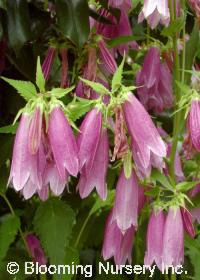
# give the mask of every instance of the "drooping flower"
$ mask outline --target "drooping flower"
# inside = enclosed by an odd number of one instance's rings
[[[29,150],[32,155],[36,154],[41,144],[42,126],[42,118],[43,120],[42,114],[42,110],[40,106],[37,106],[34,111],[33,115],[30,122],[29,133],[29,137],[28,141],[29,145]]]
[[[116,221],[118,228],[123,232],[124,232],[129,228],[132,226],[137,227],[138,209],[138,190],[139,186],[138,185],[137,178],[133,170],[129,179],[126,178],[124,173],[124,169],[122,169],[117,185],[116,189],[116,193],[115,202],[113,210],[113,221]]]
[[[167,0],[145,0],[143,8],[139,15],[138,20],[139,23],[146,19],[151,28],[153,29],[161,22],[162,25],[168,26],[170,21],[170,14]]]
[[[107,18],[111,23],[112,24],[108,24],[95,21],[91,22],[91,29],[95,26],[97,34],[101,35],[106,39],[113,39],[120,36],[131,36],[132,34],[132,30],[128,16],[126,11],[121,7],[120,8],[120,17],[118,22],[116,18],[116,17],[108,12],[107,10],[103,9],[101,9],[100,14],[101,15]],[[114,57],[118,55],[118,51],[123,57],[124,53],[128,53],[129,47],[132,48],[137,49],[138,47],[137,43],[134,41],[132,41],[127,43],[123,43],[112,49],[114,53]]]
[[[79,169],[78,151],[75,137],[67,119],[64,114],[62,110],[59,106],[55,106],[50,113],[49,120],[48,131],[48,135],[51,148],[53,155],[61,180],[66,180],[68,173],[74,176],[77,176]]]
[[[88,50],[88,55],[87,64],[85,65],[84,66],[82,70],[82,77],[85,79],[92,81],[96,81],[97,71],[97,53],[96,48],[94,48],[90,47]],[[90,98],[91,96],[92,89],[80,80],[77,85],[76,90],[76,92],[77,96],[82,97]]]
[[[80,132],[77,140],[80,168],[81,170],[85,164],[86,171],[88,173],[93,165],[94,159],[98,145],[101,133],[102,123],[102,115],[98,108],[95,108],[88,112],[83,121],[80,128]]]
[[[151,169],[151,165],[158,167],[163,168],[163,158],[166,157],[166,146],[159,134],[153,122],[143,106],[132,93],[128,93],[128,97],[126,101],[125,101],[123,105],[123,109],[127,126],[131,137],[132,142],[132,146],[133,158],[136,163],[137,167],[144,175],[148,176]]]
[[[129,10],[131,8],[132,4],[131,0],[109,0],[108,3],[108,5],[113,7],[116,8],[125,10]]]
[[[104,239],[102,250],[102,254],[103,258],[105,261],[113,257],[116,265],[124,265],[127,261],[127,259],[130,264],[132,260],[132,249],[133,241],[135,230],[133,226],[131,226],[123,235],[120,229],[118,228],[117,224],[113,219],[113,211],[111,211],[107,219],[105,228]]]
[[[173,104],[172,83],[172,77],[169,69],[166,63],[161,63],[160,58],[160,50],[156,47],[149,48],[150,49],[145,57],[142,70],[137,73],[136,79],[136,83],[138,87],[138,91],[137,89],[139,99],[147,110],[153,110],[158,113],[162,112],[164,109],[171,108]]]
[[[77,190],[79,191],[81,198],[85,198],[86,197],[91,193],[94,188],[96,188],[97,192],[101,198],[101,199],[105,200],[107,196],[106,176],[109,160],[109,148],[107,130],[103,128],[101,134],[97,149],[95,153],[94,160],[91,168],[88,172],[85,166],[83,167],[78,185],[77,186]]]
[[[116,62],[112,54],[107,48],[105,43],[104,40],[100,40],[98,43],[99,49],[99,58],[100,60],[99,65],[102,70],[109,75],[114,74],[115,70],[116,72],[117,66]]]
[[[200,124],[200,101],[195,99],[194,99],[191,104],[191,105],[188,117],[188,136],[193,147],[198,151],[200,151],[200,128],[199,130]]]
[[[42,65],[42,70],[45,80],[48,81],[50,74],[51,69],[55,55],[55,48],[51,47],[49,47],[47,51],[47,53],[44,61]]]
[[[38,262],[40,266],[41,265],[45,265],[47,263],[47,259],[46,258],[43,250],[41,246],[40,242],[36,236],[32,234],[28,234],[26,237],[26,241],[29,249],[31,253],[32,259],[33,257],[34,262]]]
[[[26,187],[30,188],[41,189],[41,179],[40,175],[38,171],[38,159],[37,155],[32,155],[29,150],[29,128],[31,117],[29,113],[23,113],[17,130],[14,144],[12,160],[11,166],[10,177],[9,175],[8,185],[11,183],[15,190],[19,191]]]
[[[183,221],[180,208],[178,207],[170,207],[168,213],[165,224],[164,228],[163,241],[163,267],[172,265],[175,266],[180,265],[183,263],[184,259],[184,228]]]
[[[146,265],[150,265],[150,266],[155,262],[158,268],[161,270],[162,264],[162,258],[163,238],[163,234],[165,221],[165,217],[163,212],[160,208],[158,211],[152,211],[148,225],[147,236],[146,240],[147,244],[147,247],[145,255],[144,264]]]
[[[187,209],[183,208],[181,208],[181,212],[183,221],[184,228],[186,232],[190,235],[190,237],[194,238],[195,236],[195,231],[192,221],[192,215]]]

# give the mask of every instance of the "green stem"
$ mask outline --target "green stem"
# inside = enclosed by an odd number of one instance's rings
[[[175,114],[173,126],[173,139],[171,152],[170,159],[170,164],[169,169],[170,175],[175,185],[175,179],[174,164],[177,147],[178,142],[179,130],[180,123],[181,119],[181,113],[179,112]],[[178,49],[178,34],[175,34],[172,39],[173,39],[174,60],[174,88],[175,106],[175,110],[177,110],[178,101],[180,100],[180,94],[179,89],[176,83],[176,81],[180,81],[180,65]],[[169,0],[169,4],[171,21],[172,22],[177,19],[176,18],[176,1],[170,0]]]
[[[91,214],[89,213],[82,226],[77,238],[75,243],[75,247],[77,247],[79,243],[83,232],[90,218]]]
[[[1,193],[0,194],[0,195],[4,200],[8,206],[10,211],[13,216],[17,216],[16,215],[12,206],[10,202],[6,196],[5,194]],[[23,242],[27,251],[28,254],[31,258],[31,254],[25,238],[22,230],[20,226],[19,231],[20,235]]]

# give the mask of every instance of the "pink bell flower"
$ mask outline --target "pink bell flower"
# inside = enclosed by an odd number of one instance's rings
[[[48,81],[50,74],[51,68],[54,60],[55,54],[55,49],[53,47],[49,47],[47,51],[47,53],[44,61],[42,65],[42,70],[45,80]]]
[[[138,212],[138,188],[139,188],[136,175],[135,174],[133,170],[129,179],[126,178],[124,173],[124,169],[122,169],[117,185],[116,189],[116,193],[115,202],[113,210],[113,219],[117,224],[118,228],[123,232],[124,232],[129,228],[132,226],[137,227],[138,223],[137,224]]]
[[[162,168],[163,163],[163,159],[167,153],[165,144],[161,138],[153,122],[143,106],[139,101],[132,93],[128,93],[128,98],[123,105],[123,109],[128,130],[132,140],[132,145],[133,159],[138,163],[137,168],[142,171],[148,176],[148,171],[151,165],[157,165],[159,164]]]
[[[183,263],[184,259],[184,228],[182,216],[181,211],[179,207],[170,207],[168,213],[165,224],[164,228],[163,239],[163,267],[172,265],[175,266],[180,265]]]
[[[144,264],[146,265],[150,265],[150,266],[155,262],[157,266],[161,271],[162,269],[162,258],[163,238],[163,234],[165,221],[165,217],[163,211],[161,210],[156,211],[156,212],[153,210],[150,217],[148,225],[147,236],[146,241],[147,239],[147,247],[145,255]]]
[[[161,63],[160,58],[160,50],[156,47],[149,48],[150,49],[145,57],[142,70],[137,73],[136,79],[136,83],[138,87],[137,91],[139,99],[147,110],[153,110],[158,113],[162,112],[165,109],[171,108],[173,104],[172,83],[172,76],[168,67],[166,63]]]
[[[39,265],[45,265],[47,263],[47,259],[46,258],[43,250],[41,246],[40,242],[36,236],[32,234],[28,234],[26,237],[26,241],[29,249],[30,249],[31,255],[34,261],[39,263]]]
[[[112,54],[107,48],[105,43],[104,40],[100,40],[98,43],[99,47],[99,52],[100,64],[100,68],[109,75],[114,73],[115,72],[117,68],[117,64]]]
[[[94,188],[96,188],[97,192],[103,201],[104,200],[105,200],[107,196],[107,192],[106,179],[107,171],[109,160],[109,148],[107,130],[103,129],[101,133],[101,135],[96,152],[94,158],[94,160],[91,168],[89,172],[87,170],[85,166],[83,167],[77,188],[80,194],[81,198],[85,198],[86,197],[91,193]]]
[[[183,221],[184,228],[185,230],[191,238],[194,238],[195,236],[195,231],[192,220],[192,215],[187,209],[183,208],[181,208],[181,212]]]
[[[93,164],[100,137],[101,133],[102,125],[102,115],[98,108],[95,108],[88,112],[83,121],[80,127],[80,132],[77,139],[78,151],[80,167],[81,170],[85,164],[85,166],[86,170],[84,171],[89,172]]]
[[[132,6],[132,1],[130,0],[109,0],[108,3],[108,5],[114,7],[112,8],[116,8],[124,10],[129,10]]]
[[[168,4],[168,0],[144,0],[144,5],[142,10],[139,15],[138,20],[139,23],[146,19],[151,28],[153,29],[161,22],[162,25],[168,26],[170,21],[170,14]]]
[[[58,105],[51,110],[49,118],[48,135],[50,144],[53,155],[61,180],[66,180],[68,173],[76,177],[79,171],[79,166],[78,151],[75,137],[67,119],[64,114],[62,110]]]
[[[135,232],[135,230],[133,226],[131,226],[123,235],[120,229],[118,228],[117,224],[113,219],[113,211],[111,211],[107,219],[105,228],[104,239],[102,250],[102,254],[103,258],[105,261],[113,257],[116,265],[124,265],[127,261],[127,259],[130,264],[132,260],[132,252],[133,240]]]
[[[29,127],[31,118],[28,113],[23,113],[17,130],[14,144],[12,160],[11,166],[10,177],[9,175],[8,185],[11,184],[17,192],[21,190],[26,186],[28,188],[32,188],[32,187],[40,189],[41,187],[41,179],[38,172],[38,164],[37,155],[31,155],[29,148]]]
[[[37,106],[34,111],[33,115],[30,122],[29,133],[29,137],[28,141],[29,145],[29,150],[32,155],[36,154],[38,150],[41,143],[42,127],[42,123],[43,119],[41,107]]]
[[[200,101],[194,99],[191,104],[191,105],[188,117],[188,127],[189,137],[194,148],[198,151],[200,151],[200,114]]]

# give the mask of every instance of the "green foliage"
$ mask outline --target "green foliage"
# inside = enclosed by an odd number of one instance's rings
[[[86,41],[88,37],[89,33],[89,13],[88,4],[86,0],[57,0],[55,1],[56,7],[56,11],[58,20],[58,24],[60,29],[65,36],[66,36],[74,43],[80,48]]]
[[[121,85],[122,81],[122,77],[123,71],[125,60],[125,56],[124,56],[122,61],[118,68],[114,74],[112,80],[112,91],[114,91]]]
[[[36,83],[40,91],[40,92],[44,93],[45,91],[45,81],[41,66],[40,59],[40,57],[38,57],[37,62],[36,77]]]
[[[0,133],[5,134],[15,134],[18,127],[18,123],[14,123],[16,124],[9,125],[2,127],[0,127]]]
[[[110,92],[104,85],[103,85],[99,83],[91,81],[81,78],[80,77],[81,81],[82,81],[87,85],[91,87],[94,91],[100,94],[108,94],[109,96]]]
[[[20,225],[20,221],[18,217],[13,215],[6,215],[1,222],[0,227],[0,262],[4,259],[9,248],[9,247],[14,240],[19,229]]]
[[[35,87],[33,83],[26,81],[22,81],[10,79],[5,77],[1,77],[1,78],[17,90],[20,95],[28,102],[29,100],[34,98],[37,97],[37,92]]]
[[[50,92],[50,94],[54,96],[59,99],[63,97],[72,91],[74,91],[72,90],[76,87],[73,86],[69,88],[53,88]]]
[[[7,30],[8,28],[8,37],[10,46],[14,49],[14,51],[18,54],[22,47],[30,38],[31,33],[30,26],[30,20],[28,12],[28,8],[27,1],[22,0],[18,0],[16,1],[7,1],[8,21]],[[5,4],[4,7],[5,9]]]
[[[161,31],[161,35],[168,37],[170,37],[177,33],[181,31],[183,27],[185,22],[185,18],[183,17],[179,17],[181,18],[178,18],[171,23],[168,27],[164,28],[162,32]]]
[[[47,255],[50,259],[50,263],[55,264],[62,264],[64,261],[66,249],[68,245],[69,241],[75,221],[75,215],[72,209],[64,202],[55,198],[51,198],[45,202],[40,205],[36,212],[34,219],[34,224],[35,230],[39,237],[41,241]]]
[[[70,120],[74,122],[79,119],[87,113],[94,105],[94,101],[86,100],[88,99],[77,98],[67,105],[68,116]]]

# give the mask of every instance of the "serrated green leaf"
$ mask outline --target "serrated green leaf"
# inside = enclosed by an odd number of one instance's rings
[[[122,77],[123,71],[125,60],[125,56],[124,56],[122,61],[121,63],[114,74],[112,80],[112,91],[114,91],[121,85],[122,81]]]
[[[72,102],[68,104],[67,108],[68,114],[69,119],[73,122],[74,122],[83,116],[89,111],[91,110],[94,104],[94,101],[86,100],[88,99],[83,99],[79,98],[78,101],[72,101]]]
[[[176,185],[176,189],[182,191],[187,191],[189,190],[196,185],[200,183],[199,181],[195,181],[191,182],[182,182]]]
[[[28,81],[15,80],[4,77],[1,77],[3,80],[16,89],[19,94],[27,101],[28,101],[37,97],[37,93],[36,88],[34,84]]]
[[[184,25],[185,19],[184,17],[180,17],[178,18],[171,23],[168,27],[164,28],[162,32],[161,31],[161,35],[165,36],[167,37],[172,36],[177,33],[181,31]]]
[[[8,251],[9,247],[14,240],[19,229],[20,225],[20,221],[18,217],[10,214],[11,215],[7,215],[0,225],[0,261],[2,261],[6,255],[7,251]]]
[[[18,127],[19,123],[14,123],[16,124],[7,125],[9,126],[0,127],[0,133],[5,134],[14,134],[12,135],[16,134],[16,131]]]
[[[62,201],[57,198],[51,198],[45,202],[40,205],[36,212],[34,219],[34,227],[36,232],[39,236],[46,254],[50,259],[50,263],[55,264],[62,264],[64,261],[66,246],[68,246],[69,239],[71,235],[72,229],[75,222],[75,216],[74,212],[66,203]]]
[[[107,94],[109,95],[110,93],[108,89],[101,84],[96,82],[92,82],[92,81],[81,78],[80,78],[84,83],[90,87],[96,92],[100,94]]]
[[[151,174],[151,178],[157,182],[161,183],[161,185],[169,189],[172,189],[172,187],[166,176],[158,171],[157,169],[154,169]]]
[[[40,61],[40,57],[38,57],[37,62],[36,78],[36,83],[40,91],[41,92],[45,92],[45,80],[42,70]]]
[[[57,98],[61,98],[63,97],[72,91],[75,87],[76,86],[73,86],[69,88],[53,88],[50,92],[50,94],[56,97]]]

